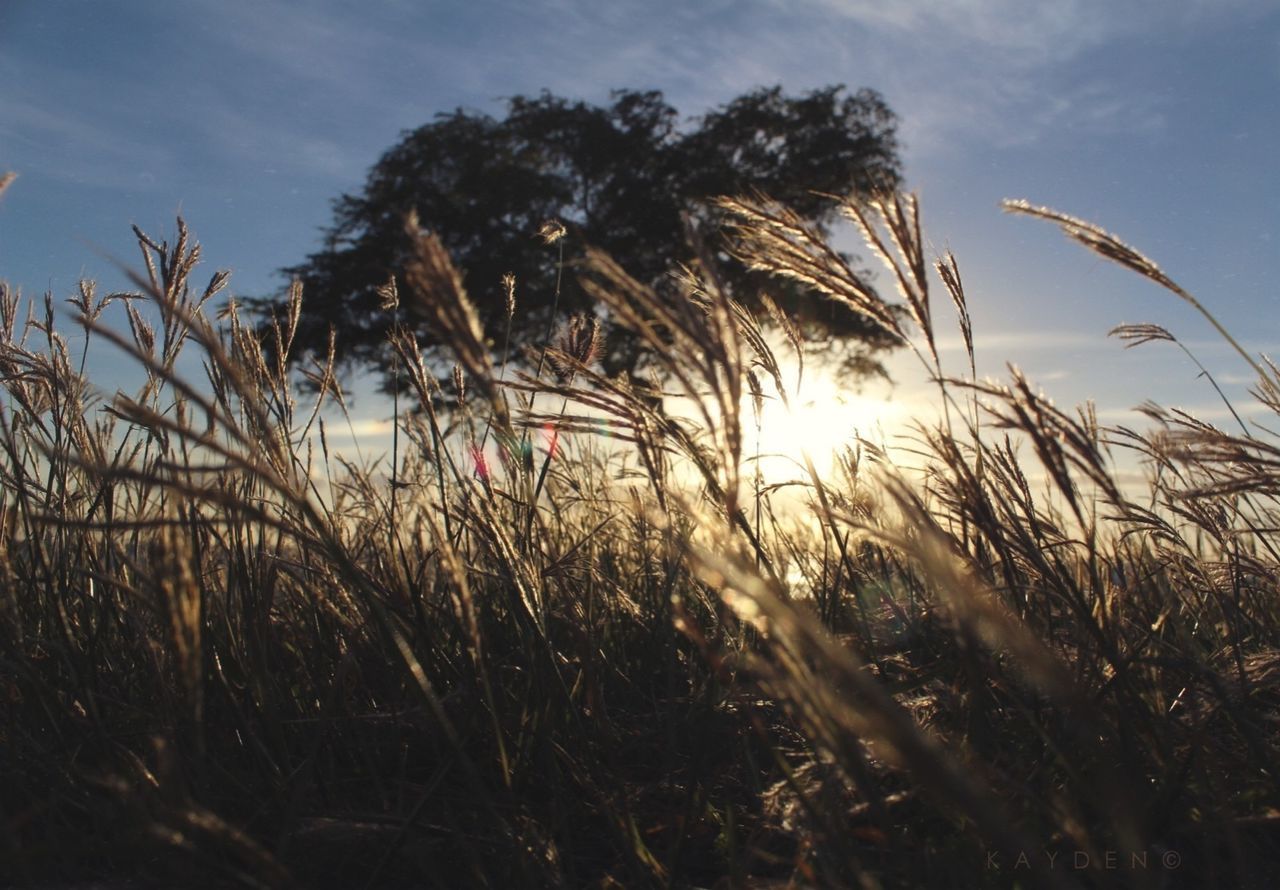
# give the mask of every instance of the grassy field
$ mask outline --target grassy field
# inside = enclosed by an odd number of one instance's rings
[[[1280,713],[1280,441],[1260,427],[1224,430],[1151,406],[1149,431],[1100,428],[1090,411],[1061,412],[1018,375],[999,385],[975,380],[966,298],[956,258],[924,256],[914,197],[900,195],[845,210],[884,264],[892,300],[869,290],[795,217],[765,201],[725,201],[744,259],[864,311],[898,336],[935,378],[940,421],[919,427],[909,469],[869,442],[850,442],[833,473],[801,468],[803,517],[755,474],[752,446],[758,400],[784,400],[799,341],[777,353],[755,319],[709,282],[691,274],[679,300],[662,299],[598,254],[579,273],[605,312],[652,347],[662,388],[692,408],[667,414],[654,394],[602,376],[592,363],[599,331],[586,319],[567,319],[528,371],[493,363],[460,280],[440,245],[428,237],[385,299],[403,317],[425,318],[454,345],[453,408],[411,336],[392,335],[407,393],[397,400],[393,463],[370,470],[331,450],[325,418],[344,408],[331,363],[291,368],[286,361],[302,295],[262,338],[232,305],[212,318],[223,274],[202,288],[190,279],[199,254],[183,227],[173,245],[137,233],[146,262],[135,295],[101,295],[86,283],[74,301],[75,339],[54,300],[0,295],[0,885],[57,887],[108,877],[123,886],[378,887],[1263,887],[1280,861],[1276,726]],[[1092,225],[1015,203],[1009,210],[1039,217],[1209,314],[1147,259]],[[135,391],[104,399],[85,376],[86,353],[123,353],[145,379]],[[935,350],[935,309],[970,343],[968,369],[944,369]],[[1242,351],[1261,411],[1280,411],[1277,368]],[[1115,451],[1140,454],[1150,481],[1140,492],[1117,482]],[[1117,330],[1129,342],[1173,339],[1155,324]],[[321,400],[298,396],[305,377]],[[772,327],[798,337],[779,312]]]

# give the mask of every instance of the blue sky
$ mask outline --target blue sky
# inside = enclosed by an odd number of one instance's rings
[[[0,276],[33,295],[69,296],[81,276],[123,285],[107,256],[137,260],[129,224],[166,236],[180,211],[204,246],[205,273],[230,267],[234,293],[263,294],[282,284],[274,271],[315,249],[333,197],[359,188],[367,170],[401,133],[459,105],[501,116],[503,97],[542,90],[599,102],[615,87],[660,88],[680,111],[692,116],[757,86],[780,83],[792,93],[836,82],[879,89],[900,117],[908,184],[920,193],[926,232],[934,248],[955,250],[969,291],[984,369],[995,374],[1014,360],[1062,404],[1092,398],[1114,419],[1148,396],[1215,415],[1214,395],[1175,350],[1155,345],[1127,353],[1104,333],[1121,322],[1154,321],[1169,327],[1228,381],[1243,382],[1243,370],[1190,310],[1145,282],[1070,245],[1048,225],[999,213],[999,199],[1019,196],[1094,220],[1152,256],[1254,350],[1280,353],[1276,260],[1280,259],[1280,180],[1273,157],[1280,142],[1280,6],[1273,0],[1061,0],[1039,3],[1004,0],[709,0],[472,2],[211,0],[0,0],[0,167],[20,174],[0,203]],[[912,389],[913,368],[899,367],[899,395]]]

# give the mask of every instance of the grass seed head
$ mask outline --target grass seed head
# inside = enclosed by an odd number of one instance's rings
[[[516,280],[515,275],[510,272],[506,272],[502,277],[501,281],[503,288],[505,299],[505,312],[508,323],[512,318],[516,308],[516,300],[515,296]]]
[[[551,245],[561,240],[567,233],[565,226],[557,220],[549,219],[543,222],[536,233],[536,237],[542,240],[544,244]]]

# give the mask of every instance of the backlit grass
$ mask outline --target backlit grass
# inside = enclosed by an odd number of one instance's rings
[[[975,380],[967,300],[957,259],[925,256],[914,196],[845,207],[884,267],[894,299],[868,289],[795,215],[762,199],[727,199],[737,252],[750,264],[855,307],[897,336],[936,379],[940,421],[919,427],[910,470],[873,443],[850,441],[833,467],[798,454],[803,494],[774,492],[754,474],[755,402],[803,403],[788,374],[800,336],[778,312],[772,326],[792,339],[780,356],[754,317],[694,271],[680,300],[663,300],[600,253],[580,273],[602,316],[631,330],[654,354],[654,392],[603,375],[595,365],[591,322],[567,319],[530,362],[495,361],[449,256],[429,237],[385,295],[405,318],[426,318],[454,348],[455,370],[435,368],[403,329],[391,333],[405,389],[396,406],[394,465],[368,469],[331,452],[325,418],[343,407],[332,363],[296,368],[287,361],[300,303],[262,329],[231,307],[211,314],[226,275],[195,283],[198,252],[183,226],[172,245],[137,233],[147,263],[131,295],[80,287],[69,322],[54,298],[0,293],[0,878],[19,884],[115,876],[149,885],[292,887],[1230,886],[1263,883],[1277,861],[1276,719],[1279,715],[1280,442],[1261,426],[1224,430],[1151,405],[1149,430],[1102,429],[1089,410],[1060,411],[1017,374],[1002,383]],[[1212,316],[1148,259],[1093,225],[1018,203],[1009,209],[1043,218]],[[139,370],[137,389],[106,396],[85,378],[84,350],[115,350]],[[967,368],[944,368],[935,346],[939,315],[955,320],[969,348]],[[1278,369],[1243,351],[1261,411],[1280,412]],[[1150,482],[1141,492],[1117,481],[1115,453],[1124,448],[1143,457]],[[1172,338],[1155,324],[1120,329],[1129,341]],[[198,356],[205,378],[184,380],[178,356]]]

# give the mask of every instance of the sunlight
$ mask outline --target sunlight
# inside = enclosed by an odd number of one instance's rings
[[[859,435],[880,443],[893,430],[902,411],[901,405],[892,400],[892,391],[880,386],[880,393],[856,392],[842,387],[828,370],[807,370],[798,394],[792,394],[789,408],[776,396],[765,399],[759,429],[759,466],[766,485],[807,478],[803,455],[808,454],[820,476],[829,474],[834,466],[835,456]],[[747,453],[743,456],[753,460],[757,443],[753,409],[749,400],[744,410]]]

